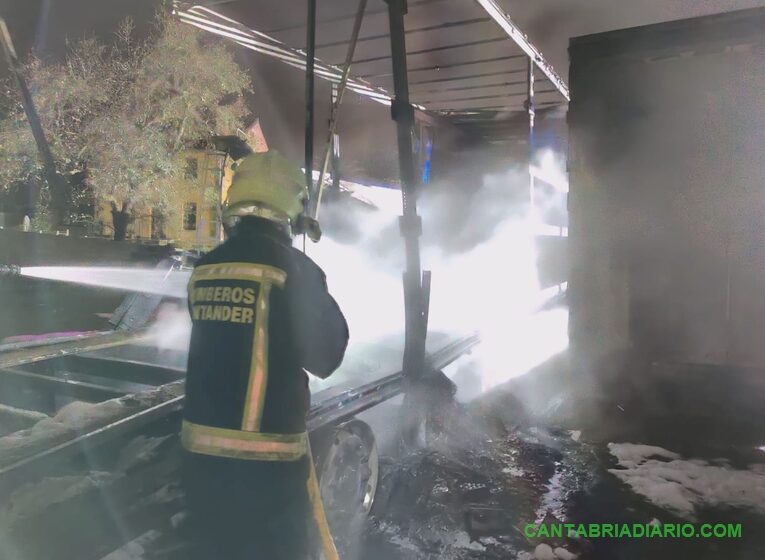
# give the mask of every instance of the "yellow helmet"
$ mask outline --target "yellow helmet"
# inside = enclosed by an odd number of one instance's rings
[[[278,153],[270,151],[263,153],[255,153],[247,156],[240,160],[235,168],[232,183],[228,190],[223,212],[225,221],[237,217],[253,215],[279,222],[287,221],[293,226],[304,210],[304,202],[308,195],[304,174]]]

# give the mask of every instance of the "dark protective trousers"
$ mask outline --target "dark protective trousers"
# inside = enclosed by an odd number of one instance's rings
[[[189,534],[197,553],[195,560],[309,560],[311,551],[320,549],[310,543],[316,543],[311,502],[307,485],[310,473],[310,461],[308,457],[292,462],[237,460],[190,453],[186,453],[183,470],[183,482],[189,514]]]

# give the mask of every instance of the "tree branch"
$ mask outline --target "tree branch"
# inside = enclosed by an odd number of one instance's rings
[[[187,106],[181,125],[180,129],[176,138],[174,145],[174,151],[177,152],[180,148],[182,137],[185,131],[186,124],[188,120],[188,106]]]

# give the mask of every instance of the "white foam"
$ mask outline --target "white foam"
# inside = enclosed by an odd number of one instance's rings
[[[684,459],[676,453],[659,447],[626,443],[610,443],[608,447],[622,468],[608,470],[631,487],[636,492],[658,506],[688,518],[693,518],[697,506],[728,507],[739,507],[765,513],[765,470],[762,465],[752,465],[746,470],[735,469],[727,465],[715,465],[701,459]]]
[[[566,549],[561,547],[554,548],[555,557],[560,560],[576,560],[578,557],[578,555],[571,552]]]
[[[455,548],[482,551],[486,548],[481,542],[477,541],[472,541],[467,533],[463,531],[458,531],[452,535],[453,539],[450,545]]]
[[[548,544],[543,543],[536,546],[534,553],[534,560],[557,560],[552,548]]]
[[[609,443],[608,447],[610,451],[618,460],[620,465],[626,467],[631,467],[646,460],[651,457],[658,457],[668,459],[678,459],[681,457],[676,453],[672,452],[660,447],[647,445],[627,443]]]

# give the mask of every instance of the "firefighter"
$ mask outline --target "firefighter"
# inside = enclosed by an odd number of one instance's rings
[[[348,341],[347,323],[335,300],[329,295],[323,271],[303,253],[292,247],[292,238],[308,220],[302,215],[307,191],[302,173],[273,151],[246,156],[237,166],[224,209],[226,241],[197,262],[188,287],[189,308],[193,322],[189,352],[182,440],[185,451],[183,478],[192,527],[202,558],[233,560],[303,560],[322,552],[326,560],[337,558],[321,504],[306,431],[306,417],[310,401],[307,372],[325,379],[341,364]]]

